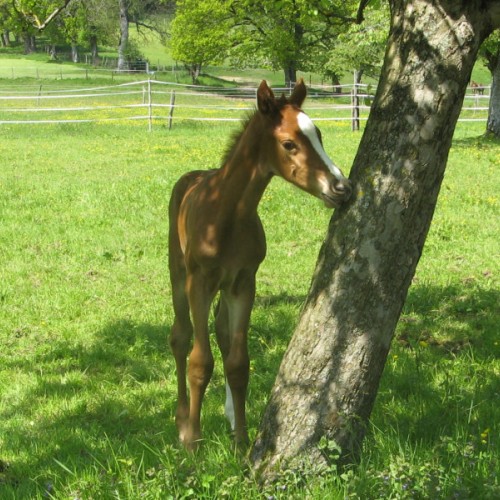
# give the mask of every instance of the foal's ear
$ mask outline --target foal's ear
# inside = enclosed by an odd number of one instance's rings
[[[300,79],[296,84],[290,97],[289,102],[295,105],[300,108],[305,100],[307,92],[305,84],[303,78]]]
[[[277,106],[274,94],[271,89],[267,84],[267,83],[264,79],[259,86],[257,93],[257,104],[259,111],[263,114],[274,114],[277,110]]]

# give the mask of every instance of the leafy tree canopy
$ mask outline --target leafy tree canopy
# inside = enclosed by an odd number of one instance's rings
[[[306,71],[319,69],[325,63],[321,55],[337,36],[348,29],[349,25],[355,21],[359,1],[289,0],[227,0],[215,3],[207,1],[180,0],[172,28],[171,41],[174,57],[185,62],[204,64],[229,57],[233,65],[242,67],[263,66],[290,71],[289,75],[293,78],[293,73],[298,70]]]

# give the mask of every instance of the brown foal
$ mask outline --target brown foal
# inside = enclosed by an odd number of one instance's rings
[[[302,79],[296,85],[290,97],[277,99],[264,80],[260,85],[257,94],[257,108],[233,143],[219,169],[189,172],[180,178],[173,189],[169,207],[169,264],[175,317],[169,341],[176,361],[178,390],[176,422],[181,440],[188,449],[195,449],[201,438],[200,420],[202,400],[213,371],[214,361],[210,345],[208,321],[211,304],[220,290],[220,297],[215,320],[216,338],[223,357],[227,393],[226,410],[237,444],[246,443],[248,439],[245,412],[246,393],[249,377],[249,361],[247,338],[250,316],[254,301],[256,272],[266,253],[265,234],[256,209],[272,176],[277,175],[320,199],[330,208],[336,207],[349,198],[351,193],[350,183],[323,150],[320,132],[300,108],[306,96],[306,88]],[[187,373],[190,388],[188,400],[186,380],[186,363],[193,333],[194,337]]]

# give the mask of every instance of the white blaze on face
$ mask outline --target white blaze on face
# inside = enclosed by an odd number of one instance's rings
[[[309,116],[302,112],[300,112],[297,118],[299,127],[306,137],[307,137],[318,154],[330,171],[338,180],[344,180],[345,178],[340,170],[329,157],[322,146],[315,126]]]

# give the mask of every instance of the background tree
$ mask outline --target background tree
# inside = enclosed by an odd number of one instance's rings
[[[489,104],[489,108],[487,124],[487,132],[498,138],[500,135],[500,30],[496,30],[483,44],[481,48],[481,54],[486,61],[486,64],[492,75],[492,79]]]
[[[232,27],[231,17],[229,11],[229,1],[213,2],[209,0],[180,0],[177,4],[176,14],[171,26],[170,41],[173,58],[184,63],[192,78],[193,84],[197,82],[203,65],[222,63],[226,56],[231,42],[229,37]]]
[[[255,61],[257,53],[261,62],[275,70],[282,69],[286,86],[292,86],[297,79],[297,71],[321,70],[324,60],[321,55],[337,36],[346,29],[354,19],[357,3],[356,1],[341,2],[336,0],[331,2],[325,2],[321,0],[290,0],[258,2],[254,0],[236,0],[231,3],[231,8],[237,29],[236,33],[238,37],[234,45],[233,55],[242,63],[246,65]]]
[[[59,33],[59,42],[65,44],[70,44],[71,48],[71,60],[76,63],[79,59],[78,46],[83,45],[89,48],[91,53],[93,63],[97,62],[98,52],[98,42],[102,44],[111,44],[115,43],[117,30],[116,22],[112,22],[117,18],[117,6],[115,0],[73,0],[64,11],[59,16],[54,24]]]
[[[0,0],[0,41],[1,45],[5,47],[10,45],[10,32],[12,28],[11,20],[11,3],[7,0]]]
[[[338,35],[334,40],[330,48],[324,52],[325,62],[322,66],[328,75],[342,75],[348,72],[355,71],[355,83],[360,83],[363,75],[378,79],[382,65],[389,27],[389,21],[390,17],[388,5],[385,1],[376,5],[368,5],[364,12],[364,21],[360,23],[351,23],[346,31]]]
[[[73,38],[76,34],[78,42],[88,47],[90,51],[93,64],[97,64],[99,56],[98,47],[99,44],[104,44],[115,45],[118,32],[117,21],[118,18],[118,5],[116,0],[74,0],[74,3],[70,5],[72,15],[75,20],[69,22],[73,22],[76,26],[70,25],[67,27],[69,39]],[[66,25],[66,16],[64,19]]]
[[[0,11],[2,15],[0,22],[0,29],[10,31],[14,31],[23,40],[25,53],[32,53],[36,50],[35,36],[43,30],[49,29],[49,38],[56,39],[60,38],[60,30],[53,25],[61,14],[73,0],[13,0],[10,2],[4,1],[0,2]]]
[[[75,7],[67,10],[61,17],[61,26],[60,28],[64,36],[64,40],[71,44],[71,58],[72,62],[76,63],[79,61],[78,46],[78,42],[80,37],[80,33],[85,29],[85,25],[82,25],[82,16],[78,15],[80,6],[77,2],[71,7]]]
[[[119,10],[119,27],[120,33],[118,47],[118,61],[117,66],[118,70],[124,70],[128,69],[127,54],[128,47],[129,41],[129,0],[118,0]]]
[[[301,463],[314,464],[316,470],[334,447],[340,449],[340,463],[356,459],[359,455],[392,338],[429,229],[444,172],[453,134],[473,67],[481,44],[494,28],[500,27],[500,1],[473,0],[466,2],[447,0],[390,0],[391,28],[379,86],[351,173],[356,191],[350,206],[337,210],[333,216],[318,260],[311,287],[297,327],[282,362],[251,456],[256,468],[268,479],[280,468],[292,467],[300,469]]]
[[[129,24],[133,23],[138,27],[144,27],[150,30],[158,31],[158,27],[148,22],[155,14],[169,8],[171,0],[118,0],[119,22],[119,30],[120,34],[118,48],[118,69],[123,70],[128,69],[129,52],[133,52],[130,47],[129,34]]]
[[[192,67],[194,74],[200,65],[218,62],[228,56],[234,65],[242,67],[266,66],[276,70],[280,69],[284,70],[285,84],[290,85],[296,81],[298,70],[307,71],[320,68],[324,60],[320,58],[321,53],[330,42],[353,21],[356,2],[352,0],[347,2],[325,2],[321,0],[282,0],[278,2],[269,0],[260,1],[252,0],[227,0],[220,2],[181,0],[177,4],[176,16],[173,22],[170,42],[174,56]],[[220,27],[224,28],[222,34]]]

